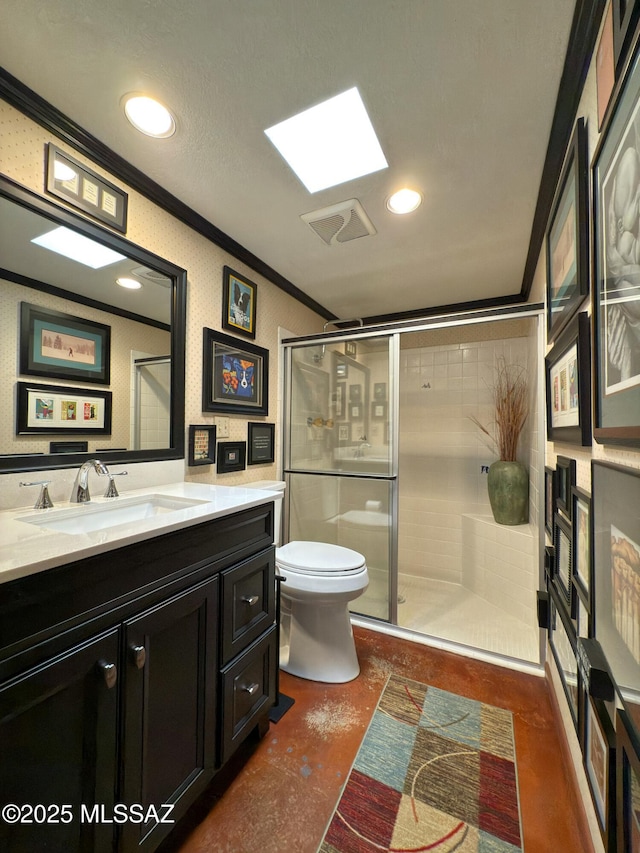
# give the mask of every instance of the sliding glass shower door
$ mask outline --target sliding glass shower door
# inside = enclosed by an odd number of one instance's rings
[[[285,521],[289,540],[323,541],[351,548],[365,555],[371,582],[368,591],[353,603],[352,610],[367,616],[394,621],[396,616],[397,584],[395,567],[397,500],[397,454],[395,447],[394,365],[398,357],[394,336],[352,337],[286,344],[288,397],[285,404],[285,477],[287,482]]]

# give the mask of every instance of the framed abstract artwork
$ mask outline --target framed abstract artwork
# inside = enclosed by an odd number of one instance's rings
[[[203,332],[203,387],[202,410],[206,411],[258,415],[268,415],[268,386],[269,354],[268,350],[227,335],[205,328]]]
[[[565,326],[589,292],[587,209],[588,186],[587,171],[587,139],[584,118],[579,118],[576,123],[566,156],[547,228],[545,243],[547,260],[547,338],[550,343]]]
[[[598,442],[640,446],[640,261],[640,238],[634,225],[629,224],[635,198],[640,191],[640,145],[636,131],[640,116],[640,54],[629,69],[594,156],[593,175],[594,225],[594,286],[593,299],[595,394],[594,419],[594,437]]]

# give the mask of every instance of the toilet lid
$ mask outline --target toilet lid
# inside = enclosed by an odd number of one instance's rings
[[[303,574],[354,573],[362,570],[365,566],[365,559],[363,555],[353,550],[344,547],[331,544],[308,541],[295,541],[276,549],[276,564],[285,571],[288,569]]]

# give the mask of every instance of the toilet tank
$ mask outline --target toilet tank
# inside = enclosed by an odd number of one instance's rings
[[[281,492],[283,498],[286,484],[283,480],[261,480],[245,484],[246,488],[258,489],[275,492]],[[277,498],[274,502],[274,541],[276,546],[281,544],[282,505],[284,500]]]

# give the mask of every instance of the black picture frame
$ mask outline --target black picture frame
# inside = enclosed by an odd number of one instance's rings
[[[592,558],[594,567],[592,600],[594,634],[601,646],[624,705],[630,713],[640,740],[640,637],[637,629],[640,622],[640,471],[593,459],[591,467]]]
[[[355,341],[345,341],[344,351],[345,355],[355,358],[357,355],[357,345]]]
[[[217,451],[217,460],[216,469],[217,473],[228,473],[241,471],[245,469],[246,465],[246,442],[234,441],[236,442],[218,442]]]
[[[223,412],[237,414],[268,415],[268,405],[269,350],[205,327],[203,331],[203,384],[202,410],[208,412]]]
[[[607,9],[603,23],[600,37],[596,51],[596,81],[598,130],[600,130],[604,122],[610,102],[611,97],[615,84],[615,58],[613,28],[613,2]]]
[[[592,610],[591,594],[593,586],[592,536],[591,523],[591,496],[574,485],[571,489],[572,543],[573,563],[573,577],[575,588],[589,615]]]
[[[554,517],[554,571],[552,583],[556,590],[563,607],[570,618],[576,618],[576,603],[573,591],[573,563],[572,528],[570,523],[561,513],[556,513]]]
[[[45,192],[62,200],[93,219],[107,224],[119,232],[126,234],[127,226],[128,194],[74,158],[51,143],[45,143]]]
[[[24,382],[16,382],[16,434],[77,434],[110,435],[112,427],[112,391],[95,388],[77,388],[61,385],[47,385]]]
[[[382,402],[387,400],[387,382],[375,382],[373,386],[373,397],[374,401]]]
[[[257,285],[248,278],[225,265],[223,269],[223,302],[222,327],[248,338],[255,339],[256,333],[257,309]]]
[[[248,422],[248,447],[247,464],[251,465],[273,463],[275,460],[275,423],[253,422]]]
[[[583,762],[603,844],[606,853],[616,853],[616,733],[604,700],[592,697],[585,689],[584,694],[582,736],[582,744]]]
[[[556,442],[567,442],[587,447],[592,444],[591,421],[591,365],[590,322],[587,312],[581,312],[572,318],[545,359],[547,426],[547,439]]]
[[[550,343],[566,325],[589,292],[588,243],[588,187],[587,136],[584,118],[580,117],[576,122],[566,155],[556,193],[553,201],[545,238],[547,265],[547,339]]]
[[[335,420],[344,420],[346,416],[346,382],[336,382],[333,398],[334,402],[334,416]]]
[[[549,645],[553,654],[576,732],[579,732],[580,721],[579,710],[580,695],[582,688],[577,659],[577,639],[573,625],[564,612],[555,590],[550,588],[550,615],[548,635]]]
[[[623,65],[628,52],[632,36],[640,15],[640,0],[612,0],[613,28],[613,38],[614,58],[616,69],[619,71]]]
[[[188,442],[188,466],[201,466],[210,465],[215,462],[216,452],[216,443],[217,429],[215,425],[207,424],[189,425]]]
[[[640,796],[640,740],[627,712],[623,709],[617,709],[615,725],[616,741],[616,810],[617,850],[621,853],[637,853],[640,849],[640,831],[637,814],[637,803]]]
[[[358,420],[362,420],[364,413],[364,407],[362,402],[358,401],[359,402],[349,402],[349,418],[351,421]]]
[[[576,463],[575,459],[563,456],[557,456],[556,461],[556,493],[555,506],[571,520],[571,490],[576,484]]]
[[[387,416],[388,405],[386,401],[379,401],[373,400],[371,403],[371,416],[373,420],[385,420]]]
[[[601,443],[640,447],[640,266],[633,258],[635,239],[632,230],[619,227],[620,223],[627,221],[626,202],[640,189],[640,177],[636,177],[632,163],[640,155],[636,135],[637,110],[640,103],[640,51],[636,55],[623,80],[595,151],[592,170],[593,178],[594,277],[592,314],[594,349],[594,439]]]
[[[19,374],[46,377],[52,379],[74,380],[105,385],[110,384],[111,327],[107,325],[27,302],[20,302],[20,315]]]
[[[544,507],[545,529],[549,536],[553,537],[553,517],[555,509],[556,495],[556,471],[548,466],[545,466],[544,478],[545,488]]]

